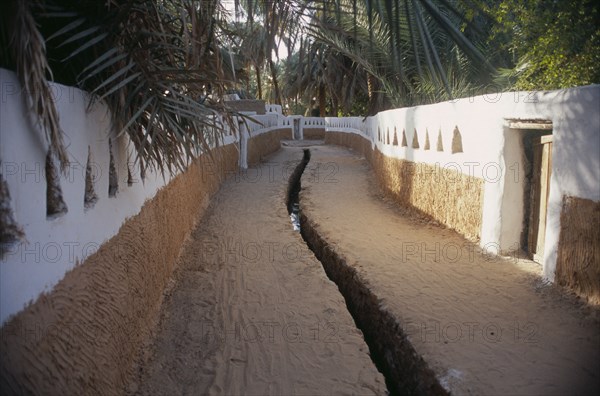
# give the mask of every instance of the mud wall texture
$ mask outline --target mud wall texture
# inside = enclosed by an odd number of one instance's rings
[[[386,194],[393,198],[399,205],[410,208],[420,213],[431,217],[471,239],[478,239],[481,234],[484,180],[448,169],[385,156],[377,148],[373,150],[369,141],[361,135],[329,131],[325,142],[349,147],[365,156],[371,164],[379,184]]]
[[[205,155],[197,159],[186,172],[176,177],[143,206],[139,214],[125,221],[117,234],[101,246],[98,251],[66,274],[50,293],[44,294],[18,314],[9,319],[1,329],[0,387],[2,395],[39,394],[123,394],[139,348],[150,336],[162,298],[162,294],[176,263],[182,244],[195,223],[207,208],[211,195],[217,191],[226,172],[237,167],[237,150],[232,144],[214,150],[211,157]]]
[[[346,133],[329,131],[326,135],[325,140],[325,144],[333,144],[343,146],[351,149],[357,152],[362,155],[370,162],[372,161],[372,157],[373,151],[371,143],[368,139],[362,136],[352,133]]]
[[[307,127],[303,127],[303,138],[306,140],[321,140],[325,139],[325,127],[315,128]]]
[[[249,112],[254,112],[257,114],[262,115],[266,113],[265,100],[240,99],[241,100],[229,101],[225,101],[226,105],[235,111],[242,112],[244,111]]]
[[[269,132],[254,135],[248,140],[247,157],[248,165],[252,165],[257,164],[262,161],[262,158],[280,149],[280,141],[283,139],[292,139],[292,132],[288,127],[283,129],[276,129]]]
[[[491,253],[514,251],[521,243],[521,235],[526,226],[523,207],[524,171],[522,133],[523,125],[534,125],[541,122],[551,126],[553,136],[551,181],[548,199],[546,229],[542,265],[544,278],[554,282],[558,254],[560,223],[563,197],[567,195],[600,202],[600,158],[598,154],[600,147],[600,115],[597,110],[600,104],[600,85],[594,85],[554,91],[516,92],[474,96],[428,105],[387,110],[363,119],[354,117],[326,118],[327,133],[342,132],[363,136],[385,156],[418,163],[436,165],[485,180],[479,246]],[[316,120],[311,119],[312,125],[318,125]]]
[[[466,175],[453,170],[440,168],[435,166],[387,157],[376,149],[371,163],[380,185],[387,194],[393,197],[396,202],[402,206],[409,206],[431,217],[471,239],[475,240],[479,239],[482,220],[483,188],[484,180]]]
[[[593,303],[600,305],[600,202],[574,197],[565,197],[563,201],[556,273],[556,280],[559,284],[570,288]]]

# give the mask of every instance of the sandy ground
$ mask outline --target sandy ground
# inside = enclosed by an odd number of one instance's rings
[[[143,351],[135,380],[129,386],[128,393],[142,395],[309,395],[332,394],[380,395],[386,392],[384,380],[371,361],[362,334],[356,327],[335,284],[328,280],[321,265],[308,249],[298,232],[294,232],[284,204],[288,178],[303,154],[300,148],[284,148],[260,166],[231,177],[213,199],[206,214],[187,242],[173,279],[165,294],[161,315],[154,339]]]
[[[154,340],[142,351],[137,375],[127,393],[139,395],[261,395],[386,394],[384,379],[371,362],[361,331],[357,330],[341,295],[297,232],[293,231],[284,203],[288,179],[302,155],[302,148],[315,142],[289,142],[265,164],[231,177],[213,199],[207,213],[187,241],[172,282],[167,290]],[[540,281],[540,267],[530,261],[484,256],[477,247],[454,232],[407,215],[381,196],[367,162],[344,148],[318,145],[311,146],[312,158],[302,178],[301,209],[323,237],[357,270],[359,279],[378,296],[381,308],[394,314],[415,349],[434,370],[441,384],[454,394],[493,395],[501,394],[554,395],[592,393],[600,387],[600,342],[599,311]]]
[[[411,218],[381,196],[367,162],[344,148],[329,146],[311,147],[312,158],[302,179],[301,210],[316,226],[316,230],[357,271],[360,278],[380,299],[382,309],[390,311],[398,320],[416,350],[430,365],[443,385],[454,394],[493,395],[504,394],[541,395],[593,394],[600,389],[600,331],[598,309],[586,305],[540,280],[540,267],[530,261],[485,256],[477,247],[454,232],[415,218]]]

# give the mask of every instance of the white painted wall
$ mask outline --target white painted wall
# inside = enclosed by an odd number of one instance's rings
[[[481,245],[490,250],[509,248],[520,233],[519,226],[522,222],[522,180],[515,178],[510,164],[520,159],[518,139],[505,133],[506,119],[523,118],[540,118],[550,120],[554,123],[554,152],[548,214],[544,274],[552,281],[554,274],[562,197],[568,195],[600,201],[600,85],[561,91],[534,93],[510,93],[469,98],[432,105],[386,111],[365,119],[358,117],[317,119],[303,117],[301,124],[308,127],[326,125],[328,130],[359,134],[366,137],[386,155],[455,170],[485,179],[483,218]],[[17,79],[12,72],[0,69],[0,170],[8,184],[16,220],[26,232],[26,241],[8,251],[0,262],[0,324],[43,292],[48,291],[71,269],[115,234],[126,219],[137,214],[146,200],[151,198],[170,180],[150,171],[141,182],[137,167],[131,166],[135,181],[131,187],[127,186],[127,162],[135,159],[126,137],[114,138],[107,109],[103,104],[97,104],[87,113],[86,92],[57,84],[51,84],[64,132],[72,165],[67,176],[61,176],[61,185],[69,213],[54,220],[46,220],[44,165],[47,145],[41,132],[29,122]],[[284,127],[293,128],[293,118],[273,113],[259,116],[247,124],[250,137]],[[99,200],[94,208],[86,211],[83,207],[87,146],[91,147],[95,168],[99,171],[94,185]],[[115,198],[108,198],[108,137],[113,136],[113,147],[119,181],[119,192]],[[377,127],[392,134],[395,125],[400,143],[402,128],[406,129],[408,147],[396,147],[386,143],[377,141]],[[456,125],[461,130],[464,153],[450,154],[453,129]],[[244,148],[239,145],[239,133],[228,133],[221,144],[238,144],[241,158],[245,158]],[[419,136],[420,150],[410,148],[415,127]],[[436,152],[437,133],[441,128],[444,152]],[[425,130],[429,131],[431,150],[425,152]]]
[[[560,226],[560,215],[564,196],[573,196],[600,202],[600,85],[543,93],[539,93],[534,96],[537,101],[528,105],[528,110],[553,121],[553,136],[552,172],[547,216],[544,263],[544,274],[549,280],[553,280],[556,267],[557,254]]]
[[[27,303],[36,299],[42,292],[48,292],[74,267],[116,234],[126,219],[138,214],[144,203],[172,179],[167,174],[164,180],[159,173],[148,171],[142,183],[138,168],[134,163],[135,153],[125,134],[117,139],[112,128],[107,107],[99,102],[87,112],[87,94],[78,89],[57,84],[51,84],[71,164],[67,176],[61,175],[60,182],[68,213],[51,221],[46,218],[45,160],[47,144],[43,133],[29,121],[19,83],[14,72],[0,69],[0,162],[0,171],[7,182],[11,196],[11,203],[17,223],[22,226],[26,236],[26,240],[9,248],[0,261],[0,324],[24,308]],[[247,144],[240,144],[240,135],[246,139],[280,128],[292,128],[293,122],[277,112],[264,115],[254,115],[255,120],[248,123],[248,131],[227,131],[219,145],[237,144],[241,166],[245,166]],[[84,211],[85,172],[89,145],[96,173],[95,191],[99,199],[94,208]],[[112,140],[120,191],[115,198],[108,198],[109,136]],[[133,186],[127,186],[128,162],[134,178]]]
[[[590,86],[550,92],[519,92],[485,95],[418,107],[398,109],[382,112],[359,123],[355,117],[326,119],[328,131],[360,134],[370,140],[384,155],[454,170],[484,179],[484,202],[480,245],[487,250],[493,252],[514,250],[519,244],[523,223],[523,148],[518,135],[513,131],[507,132],[508,119],[542,119],[552,121],[554,138],[552,172],[548,211],[543,270],[546,278],[553,281],[556,264],[561,209],[563,196],[567,195],[600,201],[600,85]],[[451,154],[451,142],[455,125],[459,128],[462,137],[463,153]],[[406,130],[408,147],[392,146],[394,126],[397,130],[399,146],[402,139],[402,129]],[[438,130],[442,133],[444,152],[436,152]],[[412,149],[411,145],[415,128],[418,135],[420,149]],[[378,141],[378,127],[383,137],[390,129],[390,143]],[[425,151],[425,131],[429,132],[431,150]]]
[[[524,195],[526,183],[525,170],[525,160],[524,147],[522,143],[522,131],[518,131],[504,128],[505,143],[504,144],[504,160],[508,170],[503,181],[503,186],[501,208],[500,213],[510,214],[502,218],[500,238],[499,244],[503,252],[510,253],[519,249],[521,236],[524,226],[524,218],[526,201]]]
[[[38,297],[41,292],[48,291],[74,266],[96,251],[101,244],[116,234],[125,219],[138,213],[143,203],[168,181],[157,174],[148,172],[145,181],[141,181],[137,167],[130,165],[135,182],[130,188],[127,184],[127,160],[133,162],[135,157],[124,136],[116,140],[110,126],[110,119],[106,106],[97,103],[88,113],[86,93],[77,89],[57,84],[51,84],[64,133],[71,164],[67,176],[61,174],[60,182],[68,213],[53,220],[46,220],[46,199],[45,160],[47,145],[43,134],[28,122],[19,83],[14,73],[0,69],[1,104],[0,111],[0,169],[9,187],[16,221],[24,228],[26,240],[10,248],[0,262],[0,322],[4,323],[9,316],[21,310],[26,303]],[[94,208],[84,211],[85,172],[89,145],[96,173],[95,190],[99,199]],[[112,137],[116,168],[118,173],[119,191],[115,198],[108,198],[109,137]]]
[[[266,113],[275,113],[279,115],[282,115],[282,107],[281,105],[271,104],[266,103],[265,105],[265,109]]]

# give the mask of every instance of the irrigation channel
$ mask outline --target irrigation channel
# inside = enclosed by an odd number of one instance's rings
[[[299,230],[307,245],[321,263],[329,279],[335,283],[345,300],[347,308],[353,318],[356,325],[362,332],[369,349],[372,361],[383,375],[390,395],[448,395],[447,391],[440,384],[433,371],[413,347],[402,330],[401,324],[388,312],[382,310],[378,298],[356,275],[356,271],[347,265],[343,257],[319,235],[308,218],[301,211],[300,197],[302,175],[311,159],[310,149],[304,149],[304,156],[293,172],[289,180],[286,205],[295,231]]]

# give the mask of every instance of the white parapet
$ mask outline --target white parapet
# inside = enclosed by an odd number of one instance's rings
[[[600,202],[600,85],[589,86],[549,92],[512,92],[483,95],[428,105],[384,111],[364,120],[354,117],[326,118],[327,130],[358,134],[371,141],[372,146],[387,156],[450,169],[485,180],[482,226],[480,234],[481,247],[492,252],[507,252],[519,247],[524,224],[525,186],[525,170],[528,165],[524,155],[522,131],[509,125],[509,120],[538,120],[551,123],[553,139],[550,191],[548,201],[543,271],[546,278],[553,281],[555,274],[563,197],[573,196]],[[456,128],[459,132],[462,146],[459,152],[452,151]],[[304,125],[319,125],[317,120],[305,118]],[[413,148],[412,142],[417,137],[420,148]],[[393,144],[393,133],[397,133],[398,145]],[[429,150],[424,148],[425,140],[429,139]],[[407,145],[400,144],[404,135]],[[438,151],[438,138],[442,150]]]

